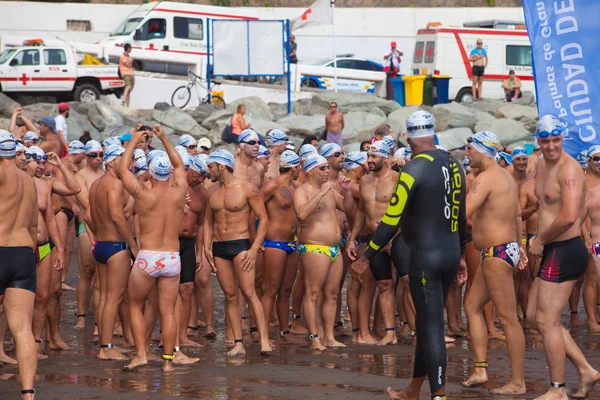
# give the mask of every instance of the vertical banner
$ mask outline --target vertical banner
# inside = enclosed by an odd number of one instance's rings
[[[533,62],[538,112],[540,116],[550,114],[560,118],[568,131],[565,135],[564,149],[572,156],[576,158],[578,153],[600,142],[600,0],[523,0],[524,11],[528,34],[532,47]]]

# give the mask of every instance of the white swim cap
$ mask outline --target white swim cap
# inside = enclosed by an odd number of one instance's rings
[[[408,117],[406,122],[407,136],[410,138],[417,138],[433,136],[435,135],[435,119],[431,113],[421,110],[420,110],[413,113]]]
[[[149,167],[149,170],[152,177],[160,181],[165,181],[169,178],[171,171],[172,165],[170,159],[165,155],[161,154],[151,160]]]

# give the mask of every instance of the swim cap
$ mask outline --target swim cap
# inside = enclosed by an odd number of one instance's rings
[[[169,178],[171,171],[172,165],[170,160],[167,155],[161,154],[151,160],[149,167],[149,170],[152,177],[160,181],[165,181]]]
[[[27,151],[27,147],[22,144],[19,142],[17,142],[16,148],[15,152],[24,151],[24,152]]]
[[[588,156],[588,150],[586,149],[587,150],[582,150],[582,151],[578,153],[576,158],[582,168],[587,168],[588,166],[589,157]]]
[[[209,156],[206,154],[198,154],[200,155],[196,155],[195,157],[199,157],[202,161],[204,161],[205,164],[207,164],[207,161]]]
[[[35,133],[31,131],[27,131],[23,137],[23,141],[29,141],[39,139],[39,136]]]
[[[85,150],[85,155],[89,154],[93,152],[101,152],[103,151],[102,146],[99,142],[94,140],[91,140],[86,143]]]
[[[192,137],[192,136],[188,134],[185,134],[181,136],[178,141],[178,145],[180,145],[184,147],[187,147],[191,145],[196,145],[197,143],[196,139]]]
[[[270,150],[265,147],[261,145],[259,145],[259,149],[257,158],[267,158],[269,157],[271,153]]]
[[[362,152],[354,151],[356,152],[351,152],[346,155],[344,161],[344,167],[347,171],[355,168],[363,166],[367,161],[368,157],[366,152]]]
[[[299,158],[304,158],[308,155],[314,153],[318,154],[318,151],[313,145],[309,144],[305,144],[300,147],[298,154],[301,157]]]
[[[114,136],[116,137],[110,137],[105,140],[102,142],[102,146],[106,148],[112,145],[116,145],[121,146],[121,142],[118,137]]]
[[[251,129],[244,129],[240,134],[238,138],[238,143],[241,147],[249,141],[254,140],[258,142],[261,142],[257,133]]]
[[[498,148],[501,144],[499,139],[494,133],[487,131],[483,131],[477,133],[468,140],[475,150],[484,155],[491,158],[494,158],[498,152]]]
[[[393,156],[393,158],[400,159],[406,161],[410,160],[411,154],[410,149],[407,149],[407,147],[403,147],[396,150]]]
[[[463,167],[464,167],[466,171],[468,171],[472,169],[470,165],[470,162],[468,156],[465,155],[463,158],[462,163],[463,161]]]
[[[161,150],[154,149],[147,153],[146,158],[148,166],[149,166],[152,160],[156,157],[160,155],[164,155],[167,156],[166,152],[165,152]]]
[[[207,176],[209,175],[208,168],[206,162],[206,157],[201,157],[207,155],[197,155],[192,158],[191,166],[190,164],[190,169],[191,169],[203,175]]]
[[[328,163],[327,162],[327,160],[322,156],[318,154],[309,154],[304,160],[304,171],[307,172],[320,165]]]
[[[85,146],[82,142],[78,140],[74,140],[69,143],[68,150],[68,154],[78,154],[84,152],[85,152]]]
[[[406,122],[407,136],[410,138],[417,138],[433,136],[435,133],[435,119],[432,114],[425,111],[420,110],[413,113],[408,117]]]
[[[116,159],[117,157],[122,156],[125,151],[125,149],[120,145],[111,145],[107,147],[106,147],[104,151],[104,163],[107,164],[112,161]]]
[[[43,160],[46,156],[45,152],[40,147],[36,146],[32,146],[27,149],[28,153],[33,156],[34,160],[39,161]]]
[[[278,129],[272,129],[267,135],[267,144],[270,146],[275,146],[280,145],[287,142],[288,140],[288,136],[282,131]]]
[[[208,158],[206,162],[207,165],[214,163],[223,165],[227,167],[234,168],[234,158],[232,154],[226,150],[220,149],[211,153]]]
[[[145,158],[146,156],[145,152],[141,149],[136,148],[135,150],[134,148],[133,158],[136,159],[141,158],[141,157]]]
[[[322,146],[319,152],[319,153],[322,157],[327,158],[331,157],[336,152],[341,152],[343,151],[341,147],[336,143],[326,143],[326,144]]]
[[[182,159],[184,166],[186,170],[190,168],[192,161],[192,157],[183,146],[177,146],[176,148],[178,153]]]
[[[367,152],[368,154],[372,154],[380,156],[385,158],[389,158],[390,154],[390,149],[387,144],[383,141],[375,141],[375,142],[371,144]]]
[[[0,130],[0,157],[11,157],[15,156],[17,144],[17,142],[14,137],[11,133],[5,130]]]
[[[513,148],[512,157],[513,161],[515,158],[522,157],[528,157],[528,154],[525,148],[520,146]],[[600,151],[600,146],[599,149]]]
[[[290,150],[286,150],[280,155],[279,160],[279,167],[284,168],[292,168],[297,167],[300,163],[300,158],[297,154]]]
[[[551,135],[556,136],[560,135],[564,133],[564,129],[563,125],[559,119],[551,115],[545,115],[539,119],[536,125],[536,131],[532,136],[546,136]]]
[[[538,142],[537,138],[538,137],[534,138],[533,145],[534,150],[536,150],[540,149],[540,146]]]
[[[295,151],[296,146],[294,142],[290,141],[287,141],[286,146],[286,150]]]
[[[592,156],[593,154],[598,153],[600,152],[600,145],[593,145],[587,150],[587,154],[588,158]]]
[[[135,161],[134,168],[134,173],[138,176],[142,174],[146,171],[148,170],[146,158],[144,157],[140,157]]]
[[[511,154],[504,152],[498,152],[499,156],[503,158],[509,165],[512,165],[512,158]]]
[[[390,135],[389,135],[382,138],[382,141],[387,144],[390,149],[390,152],[396,145],[396,140]]]

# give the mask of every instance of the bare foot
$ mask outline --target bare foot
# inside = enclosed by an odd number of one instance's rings
[[[137,357],[135,357],[130,363],[122,369],[126,372],[134,372],[137,368],[148,365],[148,360]]]
[[[588,322],[588,332],[591,333],[600,333],[600,325],[596,323],[594,324],[589,324]]]
[[[244,355],[246,354],[244,347],[242,343],[238,343],[233,347],[234,348],[225,354],[229,357],[235,356]]]
[[[396,331],[388,331],[386,335],[376,344],[379,346],[392,345],[397,344],[397,338],[395,332]]]
[[[322,351],[326,349],[317,337],[316,339],[310,340],[310,345],[311,349],[316,350]]]
[[[1,353],[0,356],[0,364],[4,364],[17,365],[17,361],[4,353]]]
[[[99,336],[98,328],[97,325],[95,325],[93,333],[93,336]]]
[[[445,342],[446,344],[451,343],[455,343],[456,341],[456,339],[447,335],[445,335]]]
[[[585,322],[581,321],[578,314],[572,314],[570,317],[570,325],[573,327],[581,327],[585,326]]]
[[[207,326],[206,322],[203,321],[198,319],[197,322],[197,327],[200,328],[206,328]]]
[[[37,355],[37,359],[40,360],[44,360],[48,358],[48,355],[43,354],[41,351],[38,351]]]
[[[85,327],[85,317],[78,317],[77,320],[76,324],[74,327],[75,330],[83,330]]]
[[[390,388],[392,387],[387,387],[386,391],[391,400],[418,400],[418,396],[409,396],[406,391],[395,391]]]
[[[195,363],[199,361],[199,358],[193,358],[189,357],[182,352],[180,351],[175,353],[173,363],[176,364],[186,365]]]
[[[334,339],[335,340],[324,340],[324,343],[323,343],[325,347],[332,347],[337,348],[346,347],[346,345]]]
[[[70,349],[70,346],[69,346],[60,338],[49,341],[47,347],[52,350],[66,350]]]
[[[101,360],[128,360],[128,358],[115,348],[101,348],[99,351],[97,358]]]
[[[577,399],[582,399],[586,398],[593,388],[600,380],[600,373],[594,370],[595,374],[585,375],[580,376],[579,385],[577,392],[571,395],[572,398]]]
[[[146,358],[148,362],[161,362],[163,361],[162,358],[149,351],[147,351],[146,354]]]
[[[559,389],[561,390],[553,389],[551,389],[543,395],[536,398],[536,400],[568,400],[568,397],[564,388]]]
[[[207,325],[206,328],[206,332],[204,336],[209,339],[215,339],[217,338],[217,334],[215,330],[214,329],[213,325]]]
[[[290,332],[291,334],[300,335],[308,335],[308,329],[299,322],[294,321],[290,327]]]
[[[184,338],[186,339],[180,340],[180,346],[182,347],[186,347],[203,348],[204,346],[198,343],[193,341],[188,338]]]
[[[451,326],[448,327],[447,336],[454,337],[467,338],[468,336],[467,332],[464,331],[457,326],[455,327],[449,327]]]
[[[487,373],[484,368],[475,368],[473,373],[470,378],[463,382],[461,382],[461,386],[468,388],[473,388],[478,387],[482,385],[488,381]]]
[[[357,342],[357,344],[368,345],[377,345],[379,342],[379,340],[369,333],[369,335],[365,337],[363,337],[359,335]]]
[[[76,289],[70,286],[64,282],[61,285],[61,289],[65,291],[75,291]]]
[[[526,388],[525,384],[521,385],[517,385],[510,382],[509,383],[503,386],[498,388],[492,389],[489,392],[494,395],[521,395],[526,393]]]
[[[496,339],[504,341],[506,340],[506,338],[502,332],[495,328],[493,330],[489,331],[488,330],[488,335],[489,339]]]
[[[224,344],[227,346],[232,346],[234,345],[234,341],[232,340],[224,339]]]
[[[163,365],[163,371],[166,372],[173,372],[174,370],[174,366],[173,368],[174,361],[164,360]]]
[[[383,330],[379,329],[374,329],[372,332],[373,335],[379,338],[383,338],[385,336],[385,332]]]
[[[334,334],[335,336],[339,336],[346,337],[351,335],[345,328],[343,325],[341,326],[337,326],[334,330]]]
[[[123,337],[123,333],[122,326],[119,325],[115,327],[113,331],[113,336]]]
[[[250,337],[251,335],[251,341],[256,342],[260,342],[260,335],[257,330],[256,332],[251,332]]]

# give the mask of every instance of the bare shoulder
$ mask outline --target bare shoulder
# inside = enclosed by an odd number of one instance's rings
[[[305,183],[300,186],[294,191],[293,198],[294,200],[298,200],[302,199],[306,197],[306,186],[307,184]]]
[[[247,181],[242,181],[241,185],[244,191],[250,199],[258,197],[260,197],[260,189],[259,189],[253,184]]]
[[[206,195],[208,197],[212,196],[212,195],[222,189],[220,183],[216,183],[205,189],[207,190]]]

